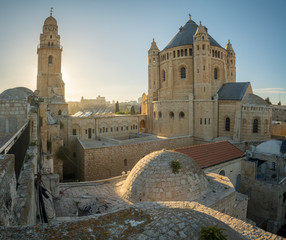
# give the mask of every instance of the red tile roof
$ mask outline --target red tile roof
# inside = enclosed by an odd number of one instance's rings
[[[223,141],[219,142],[205,144],[192,146],[188,147],[180,148],[173,150],[184,154],[185,154],[192,158],[197,164],[203,168],[209,167],[218,164],[228,161],[236,159],[241,157],[245,154],[244,153],[227,141]]]

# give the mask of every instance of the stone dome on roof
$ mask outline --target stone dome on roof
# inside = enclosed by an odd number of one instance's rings
[[[199,198],[207,191],[209,184],[205,174],[199,166],[187,155],[172,151],[162,150],[151,153],[140,160],[133,168],[120,190],[122,197],[132,202],[147,201],[191,201]],[[174,161],[179,161],[181,168],[178,173],[174,173],[171,164]]]
[[[243,104],[248,105],[256,105],[265,106],[269,106],[269,105],[265,100],[258,96],[254,94],[251,94],[251,93],[247,95],[243,101]]]
[[[47,18],[46,19],[44,23],[44,25],[52,25],[57,26],[57,22],[55,18],[51,16],[50,16]]]
[[[33,93],[30,89],[23,87],[15,87],[17,88],[8,89],[4,91],[0,94],[0,100],[27,100],[29,95],[33,94]]]
[[[180,30],[175,36],[169,43],[165,48],[164,50],[175,47],[186,45],[192,45],[193,43],[193,37],[195,34],[197,30],[198,26],[194,21],[190,19],[184,26],[185,27],[181,27]],[[210,45],[223,48],[222,47],[219,43],[218,43],[208,34],[210,42]]]

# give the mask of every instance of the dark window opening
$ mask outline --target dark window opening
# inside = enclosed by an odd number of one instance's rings
[[[127,159],[124,159],[124,166],[127,166]]]
[[[258,133],[258,121],[259,120],[255,119],[253,121],[253,133]]]
[[[73,129],[72,131],[72,135],[76,135],[76,129]]]
[[[182,67],[180,71],[181,77],[181,79],[185,79],[186,77],[186,71],[185,67]]]
[[[179,118],[184,118],[185,115],[184,112],[180,112],[179,114]]]
[[[230,118],[227,117],[225,121],[225,131],[230,131]]]
[[[172,112],[170,112],[169,115],[170,118],[174,118],[174,113]]]
[[[53,58],[54,57],[50,56],[48,58],[48,64],[52,64],[53,60]]]

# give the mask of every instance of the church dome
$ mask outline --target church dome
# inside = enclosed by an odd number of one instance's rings
[[[23,87],[15,87],[17,88],[8,89],[4,91],[0,94],[0,100],[27,100],[29,95],[32,95],[33,93],[30,89]]]
[[[199,166],[187,155],[172,151],[162,150],[151,153],[140,160],[133,168],[120,190],[122,197],[132,202],[147,201],[191,201],[199,198],[207,191],[209,184],[205,174]],[[173,173],[173,169],[171,165],[174,161],[180,164],[180,168],[177,173]]]
[[[44,25],[52,25],[57,26],[57,22],[55,18],[51,16],[50,16],[47,18],[46,19],[44,23]]]
[[[190,19],[185,25],[184,27],[181,27],[179,31],[175,36],[169,43],[165,48],[164,50],[175,47],[186,45],[192,45],[193,43],[193,37],[195,34],[197,30],[198,26],[194,21]],[[218,43],[208,34],[210,42],[210,45],[222,48],[220,44]]]

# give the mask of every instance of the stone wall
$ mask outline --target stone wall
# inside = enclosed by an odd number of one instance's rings
[[[286,105],[280,106],[276,105],[272,105],[272,118],[275,122],[276,121],[286,122]]]
[[[271,126],[271,135],[280,136],[285,136],[286,138],[286,122],[280,122],[282,123],[277,124],[279,123],[273,124]]]
[[[80,140],[78,145],[77,143],[76,155],[77,157],[76,163],[77,167],[77,177],[82,181],[89,181],[108,178],[120,175],[124,171],[130,171],[137,162],[146,155],[155,150],[160,150],[164,148],[169,149],[173,149],[181,147],[193,145],[192,137],[188,136],[181,137],[177,137],[165,139],[161,139],[145,142],[115,146],[103,147],[84,149],[83,145]]]

